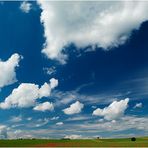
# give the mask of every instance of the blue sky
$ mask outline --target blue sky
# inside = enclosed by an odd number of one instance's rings
[[[28,138],[32,137],[39,138],[61,138],[65,137],[76,138],[109,137],[119,137],[144,136],[148,134],[148,110],[147,112],[148,102],[147,98],[148,82],[148,44],[147,40],[148,26],[147,2],[71,2],[60,2],[40,1],[29,2],[1,2],[0,7],[0,17],[1,21],[0,26],[0,97],[0,138]]]

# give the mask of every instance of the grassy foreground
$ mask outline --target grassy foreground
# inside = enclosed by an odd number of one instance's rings
[[[148,147],[148,137],[144,137],[146,138],[136,138],[136,141],[134,142],[131,141],[130,138],[120,139],[89,139],[65,140],[55,140],[49,139],[51,140],[43,139],[38,139],[30,140],[32,139],[14,140],[0,140],[0,147]]]

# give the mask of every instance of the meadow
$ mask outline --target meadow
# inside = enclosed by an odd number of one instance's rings
[[[26,139],[8,140],[0,140],[0,147],[148,147],[148,137],[145,137],[141,138],[136,138],[136,141],[131,141],[131,139],[130,138],[112,139],[77,139],[73,140],[63,139],[57,140],[59,139]]]

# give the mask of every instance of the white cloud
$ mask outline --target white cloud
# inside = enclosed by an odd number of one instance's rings
[[[91,120],[92,119],[92,115],[90,118],[87,114],[87,116],[80,116],[72,117],[65,120],[67,121],[80,121]]]
[[[34,135],[31,135],[31,131],[29,132],[28,130],[26,133],[26,130],[22,130],[18,129],[16,130],[12,130],[8,132],[8,138],[11,139],[21,139],[19,138],[27,139],[31,139],[35,137]]]
[[[51,90],[51,88],[49,84],[45,82],[41,87],[39,90],[39,98],[46,97],[50,96]]]
[[[21,58],[22,57],[18,54],[17,53],[13,54],[7,61],[4,61],[0,60],[0,88],[8,85],[12,84],[17,81],[16,76],[16,71],[15,73],[16,67],[20,66],[19,65],[19,62]]]
[[[52,75],[56,73],[56,68],[57,67],[53,66],[49,68],[45,67],[47,68],[43,68],[43,69],[48,75]]]
[[[96,106],[92,106],[93,109],[98,108]]]
[[[53,117],[49,120],[58,120],[59,118],[59,116],[54,116],[56,117]]]
[[[142,108],[142,103],[136,103],[134,107],[135,108]]]
[[[12,117],[11,117],[10,121],[13,122],[18,122],[22,121],[22,116],[14,116]]]
[[[51,90],[58,86],[58,80],[54,78],[51,78],[50,80],[50,84],[49,84],[45,82],[44,85],[42,85],[39,91],[40,97],[40,98],[45,97],[46,97],[50,96]]]
[[[46,110],[50,111],[54,110],[54,106],[53,103],[47,102],[43,102],[45,103],[41,103],[34,107],[33,109],[37,111],[48,111]]]
[[[44,27],[44,35],[46,39],[42,53],[44,53],[48,58],[53,59],[59,60],[61,63],[65,63],[67,56],[64,54],[62,52],[65,46],[69,45],[70,43],[74,43],[78,48],[82,48],[91,45],[95,45],[102,48],[107,49],[117,46],[124,43],[129,37],[133,29],[139,29],[142,22],[148,20],[148,3],[139,1],[126,1],[106,2],[102,1],[94,2],[77,2],[79,1],[73,2],[56,2],[37,0],[42,10],[41,17],[41,21]]]
[[[54,78],[51,78],[50,81],[50,85],[51,89],[52,89],[58,86],[58,80]]]
[[[34,122],[32,126],[30,124],[29,127],[33,127],[34,127],[35,124],[35,127],[39,127],[43,126],[47,124],[48,124],[49,120],[50,119],[45,118],[43,119],[39,119],[37,124],[35,123]]]
[[[36,104],[36,100],[39,98],[45,97],[49,97],[50,95],[51,90],[55,88],[58,84],[58,80],[57,80],[53,78],[51,79],[50,80],[50,84],[46,83],[39,88],[39,86],[35,84],[31,83],[23,83],[18,86],[18,88],[15,88],[12,92],[5,100],[3,100],[5,101],[0,103],[0,108],[3,109],[7,109],[17,107],[30,107],[35,105]]]
[[[0,139],[6,139],[7,137],[7,127],[3,125],[0,125]]]
[[[0,108],[3,109],[7,109],[15,107],[30,107],[34,105],[36,101],[37,98],[39,98],[39,86],[34,84],[28,83],[23,83],[19,85],[18,88],[15,88],[10,95],[6,98],[4,102],[0,103]]]
[[[28,1],[23,1],[20,6],[20,9],[25,13],[29,13],[29,12],[31,9],[31,3],[27,2]]]
[[[63,125],[65,123],[61,122],[57,122],[56,125]]]
[[[42,127],[48,124],[49,122],[49,118],[40,118],[36,120],[32,120],[32,119],[28,121],[30,121],[29,124],[23,125],[24,128],[31,128],[29,129],[36,127]],[[19,125],[18,124],[18,126],[19,126]],[[22,126],[22,125],[21,124],[21,126]]]
[[[82,139],[82,136],[80,135],[67,135],[63,138],[74,139]]]
[[[80,113],[84,106],[84,104],[83,104],[78,101],[76,101],[76,102],[70,105],[71,106],[63,110],[64,113],[69,115],[74,114]]]
[[[113,120],[118,118],[122,116],[127,108],[128,106],[129,99],[127,98],[124,100],[116,101],[112,102],[109,106],[104,108],[105,109],[101,109],[99,108],[93,111],[93,115],[99,116],[103,116],[105,118],[103,119],[109,120]]]
[[[31,121],[32,119],[32,117],[29,117],[25,120]]]
[[[116,98],[120,96],[120,97],[124,95],[119,95],[112,93],[108,93],[108,92],[100,94],[88,95],[80,93],[79,88],[76,89],[71,91],[55,91],[51,94],[54,99],[55,97],[55,101],[54,105],[57,106],[61,106],[69,104],[77,100],[78,97],[83,103],[88,105],[93,104],[93,106],[97,104],[97,103],[101,104],[105,104],[113,102],[115,99]]]

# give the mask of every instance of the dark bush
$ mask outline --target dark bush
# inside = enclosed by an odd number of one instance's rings
[[[70,138],[63,138],[60,140],[70,140]]]
[[[131,141],[136,141],[136,139],[137,138],[133,137],[132,136]]]

